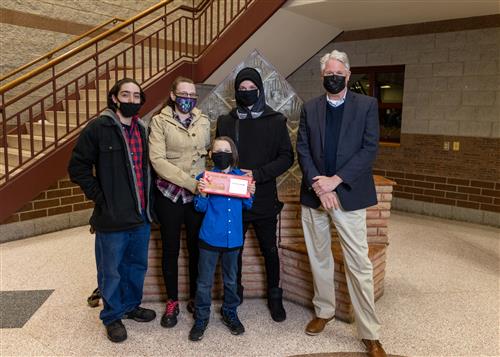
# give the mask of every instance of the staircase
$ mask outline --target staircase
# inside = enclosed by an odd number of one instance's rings
[[[178,1],[166,0],[119,24],[90,40],[0,87],[0,223],[58,179],[66,175],[67,163],[79,132],[91,120],[106,107],[107,92],[117,80],[126,76],[135,78],[145,90],[147,100],[141,111],[141,115],[145,115],[163,102],[169,92],[169,87],[174,78],[180,75],[192,78],[196,82],[202,82],[218,67],[280,7],[286,0],[201,0],[197,6],[176,5]]]

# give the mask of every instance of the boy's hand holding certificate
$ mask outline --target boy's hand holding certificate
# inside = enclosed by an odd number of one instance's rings
[[[209,194],[213,194],[236,197],[246,198],[250,198],[249,186],[253,179],[252,177],[226,174],[218,172],[205,171],[203,176],[205,183],[205,188],[201,192]]]

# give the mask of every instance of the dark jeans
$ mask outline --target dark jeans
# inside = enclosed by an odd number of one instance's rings
[[[275,217],[268,218],[249,221],[244,222],[243,229],[244,239],[250,224],[252,224],[259,244],[260,250],[264,258],[267,280],[267,288],[270,289],[279,287],[280,275],[280,265],[277,244],[276,227],[277,229],[277,218]],[[238,259],[238,286],[241,286],[242,272],[242,261],[243,249],[242,247]]]
[[[240,303],[240,300],[237,294],[237,286],[236,282],[237,272],[237,262],[239,250],[220,252],[222,251],[213,251],[200,248],[199,267],[199,271],[195,304],[196,312],[196,318],[206,321],[209,321],[211,302],[211,295],[216,267],[219,257],[221,257],[221,266],[223,275],[224,295],[223,309],[228,310],[235,310]]]
[[[163,251],[162,264],[163,276],[168,298],[174,300],[178,300],[178,259],[180,250],[181,228],[183,223],[185,223],[187,248],[189,256],[189,293],[190,298],[194,298],[196,293],[196,284],[198,265],[199,250],[198,246],[199,232],[204,215],[194,210],[194,203],[183,204],[181,198],[175,203],[165,197],[157,190],[155,190],[156,194],[155,207],[160,225],[160,230],[162,242],[162,253]]]
[[[102,296],[104,307],[99,316],[105,325],[122,318],[123,314],[133,310],[140,305],[143,293],[144,278],[147,270],[148,256],[148,248],[150,236],[150,224],[146,223],[140,226],[130,230],[114,232],[96,232],[95,247],[98,286]]]

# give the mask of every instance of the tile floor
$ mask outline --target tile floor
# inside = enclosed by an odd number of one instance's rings
[[[192,321],[183,304],[178,326],[170,331],[161,327],[158,318],[152,323],[142,324],[126,320],[129,339],[120,345],[108,342],[98,318],[99,309],[88,308],[85,300],[95,287],[95,271],[93,255],[93,238],[85,226],[0,245],[1,291],[20,290],[55,290],[23,327],[0,329],[0,356],[7,356],[97,356],[156,356],[286,356],[302,354],[337,352],[358,352],[364,350],[355,335],[355,327],[338,321],[328,325],[323,334],[313,337],[305,335],[303,330],[311,315],[311,311],[289,302],[285,303],[289,318],[281,324],[273,322],[268,315],[264,299],[246,300],[240,309],[240,316],[248,331],[243,336],[231,336],[214,311],[205,339],[197,343],[189,342],[187,337]],[[395,212],[391,216],[385,294],[376,304],[379,316],[383,324],[382,341],[389,354],[411,356],[500,356],[499,319],[500,229]],[[163,303],[151,303],[146,305],[161,314]]]

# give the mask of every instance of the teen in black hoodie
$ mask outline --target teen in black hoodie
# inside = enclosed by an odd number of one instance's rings
[[[232,138],[237,146],[240,157],[240,166],[247,174],[253,177],[256,183],[256,190],[252,209],[244,212],[243,219],[244,234],[252,223],[264,258],[267,277],[268,299],[268,305],[273,319],[279,322],[286,319],[286,314],[282,302],[282,290],[279,286],[279,278],[280,266],[276,240],[277,215],[284,205],[278,199],[276,183],[276,178],[285,172],[292,166],[294,157],[293,150],[287,128],[285,116],[266,105],[263,83],[260,74],[253,68],[244,68],[237,75],[235,81],[235,97],[237,105],[229,114],[218,117],[216,136],[228,136]],[[243,300],[243,288],[241,284],[242,254],[241,249],[238,264],[238,293]]]

